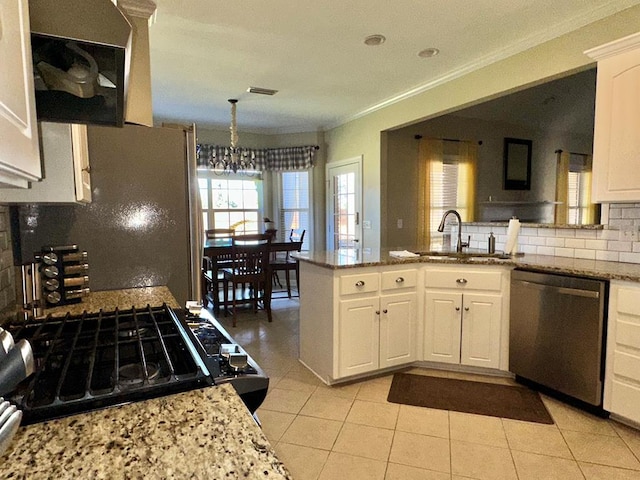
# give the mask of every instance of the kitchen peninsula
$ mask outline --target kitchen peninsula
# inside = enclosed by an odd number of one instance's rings
[[[616,329],[624,333],[640,319],[640,265],[636,264],[528,254],[504,259],[471,254],[463,257],[435,255],[425,255],[409,258],[390,257],[389,250],[381,249],[359,257],[345,251],[300,253],[301,298],[300,303],[300,361],[328,385],[376,375],[410,365],[509,376],[509,314],[511,270],[515,268],[608,280],[610,281],[604,407],[612,413],[635,422],[640,422],[640,394],[638,373],[622,369],[626,363],[614,361],[617,356],[640,350],[630,335],[616,336]],[[429,248],[408,248],[409,251],[425,251]]]
[[[275,455],[268,441],[231,384],[201,388],[74,415],[21,427],[2,458],[0,478],[223,478],[258,478],[289,479],[290,475]],[[174,307],[179,306],[167,287],[147,287],[147,288],[94,292],[82,303],[58,307],[44,312],[54,314],[105,311],[116,309],[122,310],[165,304]]]

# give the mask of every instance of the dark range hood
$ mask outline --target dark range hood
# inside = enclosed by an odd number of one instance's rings
[[[34,77],[38,120],[71,123],[97,124],[123,127],[131,56],[132,28],[122,12],[109,0],[29,0],[29,6]]]

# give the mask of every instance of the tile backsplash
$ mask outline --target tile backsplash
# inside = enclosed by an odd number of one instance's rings
[[[13,263],[14,263],[11,240],[10,223],[9,207],[5,205],[0,205],[0,314],[14,310],[16,305],[15,269]]]
[[[603,229],[551,228],[538,228],[523,226],[518,237],[518,251],[525,253],[585,259],[613,261],[640,264],[640,203],[610,204],[608,223]],[[503,250],[505,246],[507,226],[486,226],[464,225],[462,232],[463,240],[467,235],[471,236],[471,248],[486,249],[489,232],[493,232],[496,237],[496,250]]]

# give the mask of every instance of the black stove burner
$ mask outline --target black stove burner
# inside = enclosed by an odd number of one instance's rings
[[[132,364],[124,365],[118,369],[118,385],[124,388],[131,388],[141,385],[145,382],[145,378],[149,383],[155,382],[160,373],[160,369],[154,364],[150,363],[146,365],[147,372],[145,375],[145,370],[143,365],[134,363]]]
[[[49,316],[45,319],[31,319],[26,322],[7,326],[15,340],[27,338],[32,346],[37,371],[18,386],[9,399],[23,411],[23,425],[93,409],[213,385],[213,379],[202,358],[194,349],[195,338],[173,310],[164,305],[160,307],[154,307],[58,317]]]

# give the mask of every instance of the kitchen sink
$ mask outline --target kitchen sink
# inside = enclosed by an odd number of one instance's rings
[[[507,254],[499,252],[492,253],[467,251],[460,252],[448,251],[419,251],[417,252],[413,252],[423,257],[432,257],[442,259],[451,259],[455,260],[462,259],[476,259],[489,258],[506,260],[511,258],[511,256]]]

